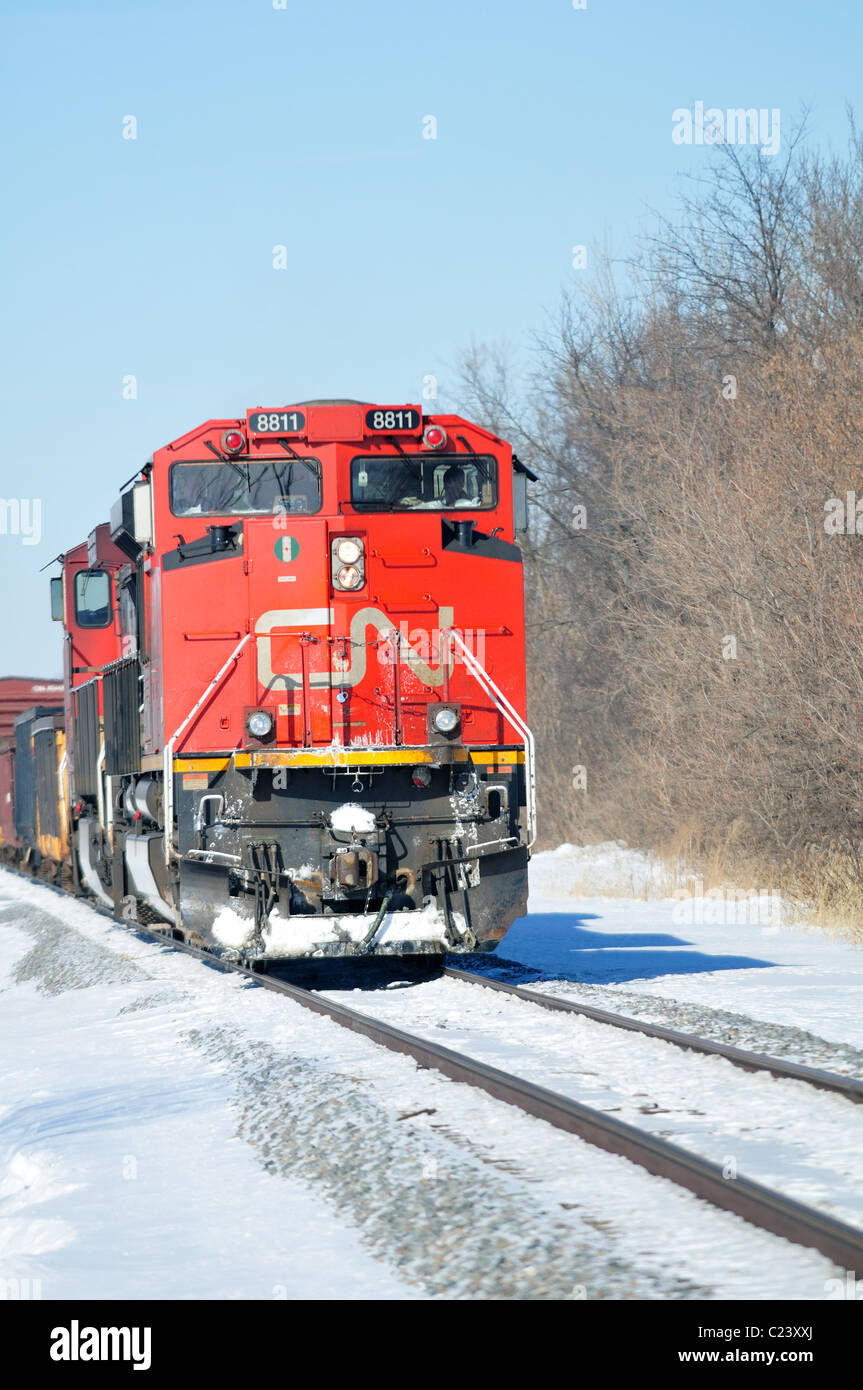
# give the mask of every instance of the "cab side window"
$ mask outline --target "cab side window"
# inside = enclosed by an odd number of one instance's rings
[[[111,624],[112,617],[111,579],[107,572],[95,570],[78,571],[75,580],[75,614],[77,623],[80,627],[89,629],[104,628]]]

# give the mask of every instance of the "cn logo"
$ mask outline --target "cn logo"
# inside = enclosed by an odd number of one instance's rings
[[[261,615],[256,624],[258,680],[263,687],[270,690],[277,688],[296,689],[303,685],[299,660],[293,672],[273,673],[272,639],[322,629],[329,636],[328,630],[334,620],[333,608],[308,609],[272,610]],[[339,659],[333,669],[341,686],[356,686],[365,678],[368,660],[368,629],[373,629],[372,640],[386,641],[393,630],[393,620],[377,608],[369,606],[354,612],[351,621],[347,654],[334,650]],[[426,659],[432,653],[419,651],[408,641],[403,643],[400,651],[401,663],[408,666],[422,682],[433,687],[442,686],[444,671],[440,663],[433,665]],[[330,687],[331,673],[312,669],[309,678],[311,687]],[[437,630],[452,628],[454,614],[452,607],[440,607]],[[453,666],[453,654],[450,652],[450,672]]]

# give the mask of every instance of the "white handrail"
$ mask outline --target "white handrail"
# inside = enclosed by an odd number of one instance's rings
[[[107,832],[107,822],[105,814],[105,802],[103,778],[103,770],[105,762],[105,745],[104,736],[102,736],[96,762],[96,778],[97,814],[100,827],[103,833]]]
[[[171,858],[173,826],[173,750],[177,739],[210,696],[218,687],[234,661],[238,659],[240,653],[253,635],[250,631],[243,637],[222,667],[206,688],[199,699],[167,742],[163,751],[163,769],[164,785],[163,794],[164,850],[166,865],[170,866]]]
[[[468,669],[480,685],[492,699],[501,713],[505,716],[525,741],[526,804],[528,841],[527,848],[531,849],[536,841],[536,801],[535,742],[531,730],[468,647],[455,629],[448,629],[448,635],[456,644],[462,655]]]

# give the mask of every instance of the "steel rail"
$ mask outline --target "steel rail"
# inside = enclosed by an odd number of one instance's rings
[[[842,1268],[863,1277],[863,1231],[743,1177],[726,1178],[720,1166],[613,1117],[516,1076],[406,1032],[346,1006],[179,940],[168,929],[158,930],[141,923],[120,923],[103,909],[94,908],[114,926],[193,957],[222,972],[242,975],[255,985],[281,994],[307,1009],[455,1081],[462,1082],[605,1151],[621,1157],[768,1232],[801,1246],[814,1249]],[[68,898],[68,894],[55,885],[41,884]]]
[[[863,1102],[863,1081],[816,1069],[763,1054],[752,1053],[735,1047],[597,1008],[491,979],[482,975],[452,967],[443,967],[443,975],[511,995],[549,1010],[573,1013],[619,1029],[635,1032],[673,1044],[683,1049],[705,1054],[721,1056],[736,1066],[751,1072],[766,1072],[778,1078],[802,1081],[816,1088],[837,1093],[857,1103]]]

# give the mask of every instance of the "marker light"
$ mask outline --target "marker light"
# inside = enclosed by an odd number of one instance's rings
[[[338,586],[343,589],[354,589],[360,586],[362,582],[362,575],[359,569],[355,566],[347,566],[340,569],[337,574],[336,578]]]
[[[228,430],[222,436],[221,442],[223,451],[230,454],[237,454],[243,451],[246,443],[244,435],[239,430]]]
[[[429,787],[431,780],[431,771],[427,766],[420,765],[413,767],[412,774],[412,782],[417,787]]]
[[[252,736],[258,739],[266,738],[273,729],[273,717],[265,710],[257,710],[250,713],[247,720],[247,729]]]
[[[447,441],[447,437],[446,432],[438,425],[428,424],[423,433],[423,442],[425,447],[435,449],[441,448]]]
[[[435,728],[442,733],[451,733],[458,727],[459,717],[456,711],[445,707],[438,710],[433,714],[432,719]]]

